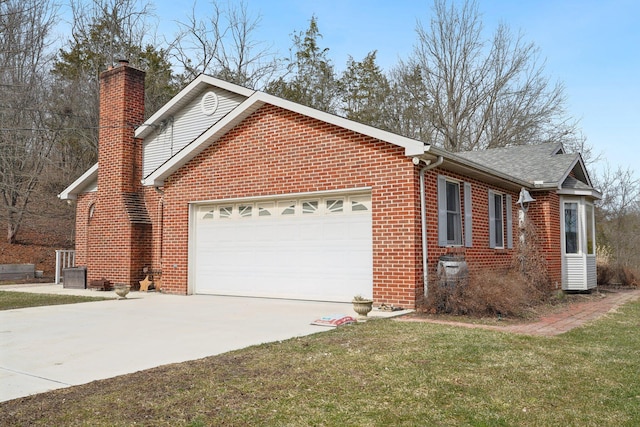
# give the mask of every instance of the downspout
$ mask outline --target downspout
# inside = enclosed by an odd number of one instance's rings
[[[435,163],[433,163],[429,160],[420,159],[419,157],[414,157],[413,162],[416,166],[420,164],[420,160],[426,165],[422,167],[419,174],[420,180],[420,192],[421,214],[422,251],[424,296],[426,297],[428,293],[428,255],[427,232],[426,209],[425,182],[425,172],[439,166],[443,163],[443,156],[439,155]]]
[[[160,271],[163,267],[163,220],[164,198],[164,190],[160,189],[158,186],[154,186],[155,191],[160,194],[160,198],[158,199],[157,216],[159,242],[158,244],[159,246],[158,250],[159,260],[158,259]]]

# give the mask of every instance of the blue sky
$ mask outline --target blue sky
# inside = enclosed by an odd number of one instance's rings
[[[487,36],[491,35],[499,23],[505,23],[515,32],[521,31],[526,41],[532,42],[540,48],[541,57],[546,59],[546,71],[551,80],[563,82],[566,90],[568,114],[578,119],[589,144],[614,168],[620,166],[634,170],[636,177],[640,178],[640,0],[477,0]],[[328,48],[337,70],[344,69],[348,54],[360,61],[369,51],[378,50],[378,63],[385,69],[392,67],[398,59],[407,57],[416,41],[415,27],[418,20],[427,26],[431,18],[431,0],[316,0],[246,0],[251,16],[262,16],[256,37],[284,55],[288,54],[293,31],[307,30],[310,17],[315,14],[323,37],[321,45]],[[151,0],[155,5],[159,21],[158,32],[169,37],[175,32],[175,20],[183,18],[191,9],[191,3],[173,0]],[[198,12],[206,13],[209,2],[198,0]],[[590,169],[601,169],[605,163],[601,162]]]

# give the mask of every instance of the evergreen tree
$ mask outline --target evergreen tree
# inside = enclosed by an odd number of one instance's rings
[[[387,123],[386,108],[389,96],[390,86],[386,77],[376,62],[376,50],[367,54],[361,62],[355,61],[350,55],[347,63],[347,67],[338,82],[338,86],[343,115],[349,119],[384,129],[388,127]]]
[[[58,93],[62,95],[57,107],[66,120],[58,125],[66,129],[65,142],[66,146],[60,148],[64,161],[74,163],[64,165],[67,169],[84,170],[97,160],[98,127],[99,117],[99,74],[122,59],[128,60],[132,66],[146,71],[145,90],[145,114],[147,118],[168,101],[180,88],[181,84],[172,71],[167,50],[155,48],[149,43],[143,45],[147,14],[146,6],[139,11],[132,0],[95,0],[93,9],[87,10],[80,5],[75,5],[73,36],[68,48],[60,50],[53,68]]]
[[[332,113],[336,113],[338,109],[337,104],[337,84],[333,65],[328,56],[329,49],[320,47],[318,41],[322,36],[319,30],[316,17],[312,16],[309,27],[306,31],[293,34],[293,54],[289,62],[286,75],[277,79],[269,84],[266,89],[267,92],[316,109]]]

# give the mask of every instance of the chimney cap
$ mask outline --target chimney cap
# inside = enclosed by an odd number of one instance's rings
[[[121,66],[125,66],[129,64],[129,60],[125,59],[119,59],[119,61],[118,61]]]

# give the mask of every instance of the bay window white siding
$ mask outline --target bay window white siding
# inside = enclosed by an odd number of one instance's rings
[[[583,197],[573,197],[567,196],[561,198],[561,224],[562,266],[562,286],[564,290],[573,290],[577,291],[591,289],[597,285],[597,278],[595,254],[595,236],[594,211],[592,202]]]

